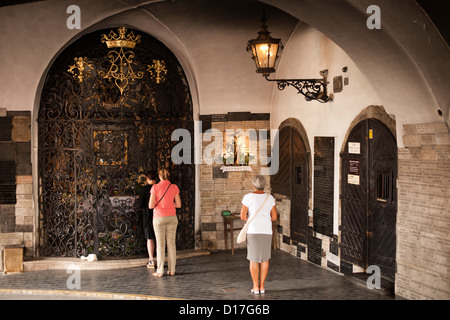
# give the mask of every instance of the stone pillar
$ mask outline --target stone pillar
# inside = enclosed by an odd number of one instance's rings
[[[403,141],[405,148],[399,149],[398,160],[398,203],[397,226],[397,268],[395,288],[396,294],[409,299],[450,299],[450,153],[450,140],[449,129],[445,123],[404,125]]]
[[[1,256],[0,271],[3,271],[9,262],[13,263],[18,261],[17,256],[19,251],[28,256],[32,256],[34,251],[33,242],[34,236],[34,210],[32,200],[31,143],[31,115],[29,111],[8,111],[4,108],[0,108],[0,194],[0,246]],[[20,248],[20,250],[11,250],[9,253],[3,250],[10,250],[7,248]],[[12,261],[6,261],[10,256]]]

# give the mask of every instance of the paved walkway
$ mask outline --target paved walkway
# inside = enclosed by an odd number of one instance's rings
[[[395,297],[380,294],[350,281],[344,276],[290,255],[279,250],[273,252],[266,284],[266,291],[264,295],[256,295],[249,293],[252,286],[245,250],[237,250],[233,256],[228,252],[217,252],[206,255],[177,260],[177,276],[157,278],[152,276],[153,270],[141,267],[107,270],[79,270],[80,288],[71,290],[68,286],[68,278],[73,275],[65,270],[54,270],[27,272],[19,274],[0,275],[0,299],[14,299],[25,300],[42,299],[71,300],[84,299],[88,300],[105,299],[178,299],[201,300],[359,300],[391,300]],[[73,285],[77,283],[69,280]]]

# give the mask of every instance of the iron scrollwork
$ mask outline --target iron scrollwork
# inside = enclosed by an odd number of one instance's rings
[[[141,45],[135,47],[134,67],[136,72],[143,71],[156,60],[165,61],[165,81],[157,85],[146,72],[139,81],[131,81],[122,93],[112,78],[94,76],[107,71],[110,64],[107,49],[98,40],[105,31],[101,30],[87,35],[76,41],[61,53],[50,69],[43,88],[38,119],[39,213],[39,256],[80,256],[95,252],[100,258],[138,256],[146,253],[146,246],[142,228],[142,215],[137,199],[145,170],[167,166],[171,172],[171,181],[179,185],[183,207],[177,210],[179,220],[177,243],[178,249],[189,249],[194,247],[194,204],[195,172],[193,164],[174,165],[170,158],[172,149],[176,142],[171,141],[171,133],[178,128],[185,128],[194,134],[192,101],[187,80],[177,59],[161,42],[143,33]],[[72,68],[75,75],[66,68],[73,61],[73,57],[87,57],[80,65],[80,69]]]
[[[286,86],[290,86],[296,89],[299,93],[303,95],[307,101],[316,100],[322,103],[328,102],[333,99],[327,94],[327,79],[328,71],[324,70],[319,73],[324,77],[321,79],[269,79],[267,74],[264,78],[268,81],[276,81],[278,90],[285,90]]]

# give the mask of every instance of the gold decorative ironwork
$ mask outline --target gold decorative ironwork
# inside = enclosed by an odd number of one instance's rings
[[[126,133],[121,131],[114,131],[108,130],[102,131],[98,131],[94,130],[94,144],[98,158],[98,164],[101,165],[115,166],[116,165],[127,165],[128,161],[128,137]]]
[[[118,33],[111,30],[108,35],[102,33],[101,40],[102,43],[106,43],[108,49],[111,49],[107,56],[109,60],[110,64],[106,71],[98,71],[98,76],[111,80],[113,79],[116,86],[122,96],[131,81],[138,79],[142,79],[145,71],[133,71],[135,54],[132,50],[141,40],[141,35],[135,35],[131,30],[127,35],[127,28],[122,26],[117,29]],[[68,70],[74,77],[78,79],[81,84],[86,77],[90,75],[89,72],[94,69],[89,65],[87,58],[80,57],[75,59],[74,65],[70,66]],[[163,60],[153,60],[153,65],[146,65],[153,81],[158,84],[166,80],[167,71],[166,66]]]
[[[75,57],[74,59],[75,63],[73,65],[69,66],[68,72],[72,73],[73,76],[78,78],[79,82],[83,82],[83,80],[86,75],[89,71],[93,69],[88,63],[87,58],[85,57]]]
[[[123,26],[118,28],[119,35],[117,35],[112,29],[109,34],[109,37],[103,34],[101,39],[102,43],[106,43],[108,48],[122,48],[124,47],[133,49],[138,42],[139,44],[141,36],[139,35],[135,36],[132,30],[127,36],[126,34],[127,28]]]
[[[165,81],[167,73],[166,65],[165,64],[164,60],[153,60],[153,64],[152,65],[148,65],[148,67],[147,71],[149,71],[151,75],[152,80],[158,84]]]
[[[110,79],[113,78],[116,85],[122,94],[128,85],[130,80],[141,79],[145,75],[143,71],[134,72],[133,67],[133,60],[135,56],[134,52],[130,50],[124,51],[124,48],[128,48],[133,49],[140,40],[140,35],[135,36],[132,31],[126,36],[126,28],[123,26],[118,28],[119,36],[113,31],[110,32],[109,37],[103,34],[101,39],[102,43],[106,43],[108,48],[118,48],[118,50],[109,50],[108,57],[111,64],[107,72],[102,71],[98,72],[101,77]]]
[[[183,207],[176,212],[180,222],[177,229],[177,249],[192,249],[195,245],[195,200],[193,196],[195,189],[195,164],[174,164],[171,158],[171,151],[176,143],[171,140],[172,132],[178,128],[186,128],[193,136],[194,130],[192,99],[187,79],[182,67],[174,54],[158,40],[142,32],[140,41],[133,50],[123,47],[125,51],[131,50],[137,55],[133,60],[133,70],[144,71],[144,78],[129,83],[122,95],[113,81],[99,76],[99,71],[108,71],[110,65],[108,52],[120,48],[109,48],[99,40],[103,34],[109,35],[111,29],[117,34],[117,28],[108,28],[84,35],[62,51],[50,68],[42,89],[38,115],[38,135],[39,146],[37,168],[40,181],[39,196],[39,236],[36,246],[40,256],[65,256],[79,257],[94,253],[99,257],[120,258],[145,255],[146,251],[144,233],[142,227],[142,212],[135,198],[139,196],[140,186],[136,182],[139,175],[153,168],[168,166],[173,180],[180,188]],[[146,68],[155,59],[164,60],[168,72],[166,81],[162,84],[155,84]],[[66,70],[74,63],[74,57],[87,57],[87,62],[93,69],[84,73],[83,83],[78,80],[78,69],[74,69],[76,76]]]

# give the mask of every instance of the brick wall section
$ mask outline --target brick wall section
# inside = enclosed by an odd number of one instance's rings
[[[225,249],[224,226],[222,211],[229,210],[233,213],[240,213],[242,197],[246,194],[253,191],[252,183],[251,181],[254,175],[259,174],[261,165],[258,158],[257,164],[251,164],[251,172],[246,171],[240,172],[221,172],[222,164],[206,164],[203,160],[200,169],[200,186],[201,226],[201,240],[203,249],[217,250],[221,250]],[[245,130],[254,129],[257,133],[261,129],[270,130],[270,124],[269,120],[245,120],[243,121],[211,121],[211,128],[215,128],[221,131],[223,135],[223,145],[226,146],[226,129],[237,131],[239,129]],[[203,134],[202,153],[211,142],[210,136]],[[235,231],[234,236],[234,244],[235,248],[245,247],[245,243],[238,245],[236,242],[236,238],[239,231]],[[234,221],[235,228],[241,228],[243,223],[240,219]],[[267,185],[266,192],[270,192],[270,176],[266,176]],[[230,249],[230,240],[228,237],[228,249]],[[270,148],[270,140],[267,140],[268,148]]]
[[[397,234],[397,270],[395,288],[396,294],[409,299],[450,299],[450,149],[450,140],[449,129],[445,123],[432,123],[429,124],[404,125],[403,141],[405,148],[399,149],[398,158],[398,199]]]
[[[33,256],[34,223],[34,210],[32,200],[31,143],[31,115],[29,111],[8,111],[4,108],[0,108],[0,115],[6,122],[12,124],[8,128],[11,134],[2,133],[0,141],[0,161],[14,161],[15,179],[15,201],[11,201],[3,198],[3,202],[0,201],[0,253],[2,247],[19,245],[24,247],[24,252],[26,256]],[[0,267],[0,271],[4,270],[1,260]],[[4,172],[0,172],[0,174],[7,174]]]
[[[277,245],[281,250],[299,258],[310,261],[320,266],[329,268],[335,271],[339,272],[340,259],[338,255],[338,241],[336,236],[331,237],[314,231],[314,225],[312,217],[309,217],[308,231],[309,233],[308,238],[309,244],[299,242],[292,239],[290,234],[291,228],[291,201],[286,195],[274,194],[276,201],[277,210],[279,215],[277,238]],[[363,270],[355,266],[353,272],[362,272]],[[314,239],[316,247],[309,246]]]

